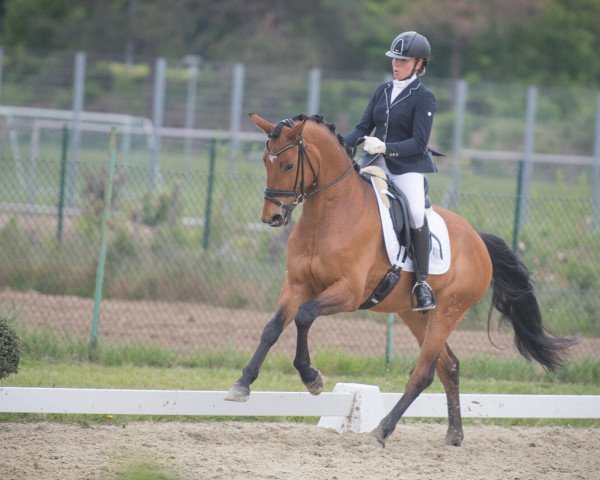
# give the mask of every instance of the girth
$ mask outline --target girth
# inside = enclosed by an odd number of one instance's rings
[[[393,265],[388,271],[385,276],[380,282],[365,302],[360,305],[358,309],[369,309],[384,300],[398,283],[401,276],[401,266]]]

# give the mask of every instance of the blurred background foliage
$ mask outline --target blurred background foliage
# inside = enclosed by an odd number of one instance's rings
[[[209,0],[82,0],[75,2],[67,0],[0,0],[0,46],[54,51],[61,50],[82,50],[101,55],[121,52],[126,62],[131,63],[158,56],[175,57],[194,54],[210,62],[229,61],[362,71],[372,69],[380,70],[388,62],[384,54],[397,32],[417,29],[429,38],[434,50],[429,74],[439,78],[531,83],[547,85],[595,87],[600,82],[600,62],[596,59],[600,46],[600,0],[421,0],[417,2],[400,2],[391,0],[304,0],[298,3],[273,0],[223,0],[216,2]]]

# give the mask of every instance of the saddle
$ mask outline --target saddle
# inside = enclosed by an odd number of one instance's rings
[[[372,177],[379,191],[380,197],[385,206],[390,210],[390,214],[393,226],[400,244],[409,250],[411,240],[410,233],[410,214],[406,197],[387,177],[384,171],[379,167],[371,165],[359,170],[363,179],[370,182]],[[429,188],[428,180],[424,176],[424,187],[425,195],[424,200],[426,209],[431,208],[432,204],[431,200],[428,194]]]
[[[404,261],[411,250],[410,214],[408,206],[408,201],[403,193],[396,188],[393,182],[389,181],[384,171],[379,167],[371,165],[361,169],[360,173],[363,179],[370,183],[372,179],[376,186],[381,199],[383,203],[390,211],[390,215],[395,233],[401,246],[404,246],[404,256],[399,264]],[[359,309],[367,309],[372,307],[384,299],[393,289],[400,280],[401,268],[399,265],[392,265],[385,276],[380,282],[373,292],[365,302],[359,306]],[[425,185],[425,196],[424,200],[426,208],[430,208],[432,204],[428,194],[429,185],[426,177],[424,177]]]

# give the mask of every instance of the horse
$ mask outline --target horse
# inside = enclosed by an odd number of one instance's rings
[[[308,342],[309,329],[317,317],[356,311],[375,289],[390,267],[390,262],[385,250],[376,197],[372,186],[361,177],[334,126],[325,122],[322,117],[301,115],[274,124],[253,113],[249,115],[254,124],[268,136],[263,157],[267,177],[261,221],[273,227],[289,224],[295,206],[303,204],[302,212],[289,236],[287,248],[287,271],[282,287],[276,312],[264,327],[258,347],[239,378],[227,393],[225,400],[244,402],[249,398],[251,384],[257,378],[265,357],[284,329],[294,321],[297,331],[297,348],[293,363],[308,391],[316,396],[323,391],[323,376],[311,363]],[[459,447],[464,439],[459,399],[459,361],[446,342],[471,307],[479,301],[492,284],[492,304],[514,328],[516,349],[527,359],[538,361],[546,370],[553,370],[564,364],[566,352],[575,340],[554,335],[544,325],[528,269],[502,239],[492,234],[479,233],[463,218],[449,210],[434,206],[447,225],[451,247],[451,264],[447,273],[428,277],[436,296],[437,307],[424,313],[411,310],[410,297],[414,274],[405,272],[389,295],[370,309],[377,312],[395,312],[406,324],[418,342],[420,350],[400,400],[370,434],[383,446],[408,407],[432,383],[436,371],[446,392],[448,411],[448,426],[445,443]]]

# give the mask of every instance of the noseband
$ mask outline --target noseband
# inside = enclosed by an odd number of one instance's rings
[[[303,204],[309,198],[331,186],[338,182],[348,175],[352,169],[352,164],[350,164],[347,170],[342,174],[323,186],[317,188],[318,176],[309,158],[301,135],[297,140],[283,147],[276,151],[270,151],[267,140],[265,148],[271,161],[275,160],[277,156],[291,148],[298,147],[298,156],[295,182],[292,190],[283,190],[266,187],[264,190],[264,199],[278,206],[284,210],[284,223],[288,222],[295,207]],[[314,180],[307,188],[305,185],[305,178],[306,162],[312,173]],[[286,203],[280,201],[275,198],[280,196],[293,197],[293,201]]]

